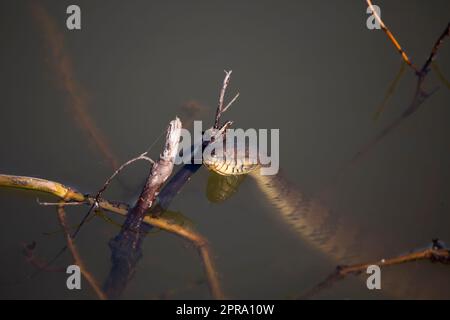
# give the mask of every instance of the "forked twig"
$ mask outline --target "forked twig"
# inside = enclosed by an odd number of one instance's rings
[[[417,77],[417,82],[415,92],[412,100],[410,104],[403,113],[386,126],[383,130],[367,143],[363,145],[357,153],[343,166],[335,179],[339,178],[348,168],[354,165],[386,136],[400,125],[406,119],[416,112],[425,101],[429,97],[438,89],[435,89],[427,93],[423,87],[425,79],[429,71],[430,64],[433,62],[444,40],[450,33],[450,21],[444,30],[434,44],[426,61],[420,69],[415,66],[401,47],[394,36],[381,19],[374,8],[370,0],[366,0],[378,22],[391,41],[400,53],[403,59],[414,71]]]
[[[58,208],[62,210],[64,206],[69,205],[74,206],[79,204],[86,204],[90,205],[90,209],[83,219],[70,239],[73,239],[79,231],[81,227],[93,210],[98,207],[107,210],[126,216],[125,226],[129,227],[127,222],[131,215],[127,214],[131,209],[125,204],[108,202],[102,199],[102,195],[116,175],[127,166],[138,160],[146,160],[153,164],[152,172],[158,163],[155,164],[152,159],[146,157],[148,151],[128,161],[118,168],[108,180],[104,184],[94,197],[82,195],[82,194],[61,184],[42,179],[26,177],[4,175],[0,175],[0,186],[4,186],[43,191],[54,195],[64,200],[65,203],[58,204]],[[202,259],[203,266],[207,275],[208,283],[212,296],[217,299],[223,299],[225,298],[207,240],[197,233],[187,228],[175,224],[170,220],[165,220],[164,217],[158,217],[156,212],[152,212],[153,216],[145,216],[144,213],[149,209],[153,202],[154,197],[141,194],[138,203],[134,208],[140,208],[141,213],[139,216],[142,218],[133,221],[141,220],[146,223],[153,226],[180,236],[194,244],[198,251]],[[228,121],[224,125],[220,126],[220,119],[223,113],[235,102],[239,95],[238,93],[224,108],[224,98],[230,78],[231,71],[226,73],[221,91],[213,129],[215,129],[213,139],[224,134],[227,129],[231,126],[232,122]],[[202,165],[194,165],[194,168],[187,170],[187,174],[180,171],[181,175],[181,180],[176,174],[174,178],[182,181],[173,181],[175,186],[171,184],[172,180],[167,184],[169,187],[162,190],[160,195],[165,201],[164,203],[168,206],[170,202],[189,178]],[[166,148],[159,160],[166,159],[173,156],[178,148],[169,148],[166,138]],[[67,249],[66,245],[57,255],[49,264],[49,265]],[[54,203],[37,201],[39,204],[48,206],[56,204]],[[155,195],[158,187],[149,193]],[[168,176],[167,174],[160,185],[164,182]],[[151,179],[147,179],[147,185]],[[148,199],[153,199],[149,203]]]
[[[113,179],[125,168],[136,161],[143,160],[150,162],[151,164],[155,164],[153,160],[146,156],[148,152],[147,151],[134,158],[129,160],[120,166],[105,182],[100,190],[99,190],[94,198],[95,199],[93,203],[88,211],[83,218],[75,231],[71,237],[75,238],[79,231],[94,209],[98,206],[98,202],[101,197],[108,187]]]
[[[218,106],[216,110],[216,114],[213,128],[215,129],[219,129],[221,115],[234,103],[239,96],[238,92],[233,99],[224,107],[224,99],[227,88],[230,81],[232,71],[231,70],[229,71],[225,71],[225,78],[224,78],[222,87],[220,91],[219,98]]]

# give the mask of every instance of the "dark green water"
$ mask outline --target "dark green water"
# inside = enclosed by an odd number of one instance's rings
[[[226,115],[238,128],[280,128],[280,163],[284,171],[299,188],[310,194],[317,193],[358,149],[407,107],[414,92],[416,78],[408,68],[379,122],[372,117],[401,64],[400,58],[382,31],[368,31],[365,1],[263,1],[243,3],[236,1],[81,1],[82,31],[68,31],[65,27],[67,1],[41,1],[63,33],[65,47],[73,62],[74,77],[87,93],[87,110],[120,162],[146,150],[157,138],[186,101],[195,100],[207,107],[198,118],[211,125],[224,68],[234,70],[229,93],[239,91],[242,95]],[[420,109],[343,176],[329,194],[331,208],[352,215],[356,223],[368,224],[386,258],[428,244],[433,237],[450,243],[450,130],[450,91],[431,72],[426,88],[441,87]],[[108,163],[74,118],[70,103],[55,74],[42,31],[31,15],[27,1],[1,1],[0,6],[0,37],[2,44],[0,60],[1,119],[0,134],[0,173],[40,177],[60,181],[87,193],[97,191],[112,171]],[[286,298],[304,291],[325,278],[336,264],[309,246],[276,218],[277,212],[265,199],[250,178],[246,179],[235,196],[221,204],[210,203],[206,197],[207,170],[201,169],[170,207],[185,214],[210,241],[226,293],[233,298]],[[37,253],[49,259],[65,244],[62,235],[43,236],[44,232],[59,230],[55,209],[37,206],[34,193],[1,188],[0,193],[0,284],[23,279],[34,270],[21,255],[21,242],[37,241]],[[171,289],[178,290],[170,298],[210,298],[207,285],[191,283],[205,279],[196,250],[177,237],[161,232],[149,236],[144,245],[144,256],[123,298],[153,298]],[[384,19],[415,63],[421,65],[449,19],[449,2],[437,1],[378,1]],[[411,274],[407,283],[393,284],[410,288],[405,298],[450,298],[450,289],[441,284],[450,282],[450,269],[443,266],[417,262],[383,271],[387,274]],[[108,274],[110,253],[107,243],[120,230],[97,217],[82,229],[77,244],[90,270],[101,280]],[[95,298],[85,282],[81,291],[67,291],[64,273],[43,273],[34,279],[15,285],[0,285],[0,298]],[[126,187],[116,183],[107,193],[108,198],[134,203],[148,169],[144,163],[128,170],[121,178]],[[350,277],[321,294],[316,298],[390,298],[388,291],[375,292],[367,290],[363,281]],[[444,75],[450,79],[449,42],[443,44],[437,62]],[[72,224],[77,224],[86,208],[70,208],[67,213]],[[160,139],[151,150],[151,157],[157,157],[163,143]],[[66,254],[55,265],[66,265],[71,261]]]

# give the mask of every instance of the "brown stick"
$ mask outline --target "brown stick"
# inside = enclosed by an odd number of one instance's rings
[[[450,250],[444,247],[439,240],[434,239],[431,247],[429,248],[407,254],[402,255],[388,259],[383,259],[376,261],[365,263],[346,266],[337,266],[335,271],[329,275],[326,279],[299,297],[301,299],[307,299],[326,289],[331,287],[336,282],[343,279],[349,275],[358,275],[366,271],[369,266],[376,265],[382,268],[390,266],[397,265],[420,260],[428,260],[432,262],[437,262],[445,264],[450,264]]]
[[[142,222],[145,215],[152,205],[160,189],[172,172],[176,155],[178,150],[182,124],[180,120],[177,118],[171,121],[167,129],[166,140],[164,149],[158,161],[154,163],[147,178],[146,182],[136,203],[129,212],[119,234],[109,241],[109,246],[111,250],[111,269],[104,283],[103,288],[108,298],[115,299],[119,298],[122,294],[135,273],[138,262],[142,256],[142,244],[146,234],[146,228],[142,228]]]
[[[128,215],[124,225],[125,228],[134,229],[138,229],[145,214],[151,207],[159,191],[172,172],[176,155],[178,151],[182,124],[180,120],[177,117],[175,120],[171,121],[167,129],[165,147],[158,161],[154,163],[151,169],[145,185],[137,202]]]
[[[389,29],[382,20],[375,9],[374,8],[372,3],[371,0],[366,0],[368,5],[371,9],[374,16],[379,23],[382,29],[396,48],[400,54],[402,58],[414,71],[418,72],[418,70],[413,64],[409,58],[406,53],[402,48],[399,43]]]
[[[193,244],[197,249],[200,255],[207,278],[211,294],[216,299],[224,299],[225,295],[221,287],[211,251],[207,241],[202,235],[195,231],[180,225],[174,224],[172,220],[162,217],[154,217],[148,215],[144,217],[143,222],[160,229],[178,236]],[[6,187],[24,189],[42,192],[55,196],[58,198],[90,205],[94,204],[95,198],[86,196],[74,189],[57,182],[32,177],[8,175],[0,174],[0,187]],[[98,204],[100,208],[118,214],[122,216],[126,216],[129,210],[129,206],[123,203],[111,202],[103,199],[99,199]]]
[[[88,271],[71,237],[67,227],[65,211],[63,206],[58,206],[57,212],[59,222],[62,228],[66,240],[67,246],[72,256],[74,263],[79,267],[81,272],[100,300],[106,300],[107,298],[101,289],[97,281],[93,275]],[[62,200],[61,203],[65,203]]]
[[[371,0],[365,0],[371,9],[374,16],[379,23],[382,29],[386,34],[401,55],[403,60],[414,70],[416,74],[419,78],[423,78],[428,72],[429,68],[445,38],[450,35],[450,21],[446,27],[433,46],[429,56],[420,70],[414,65],[400,45],[392,33],[382,20],[374,8]]]

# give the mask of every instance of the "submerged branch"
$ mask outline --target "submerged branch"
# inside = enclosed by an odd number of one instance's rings
[[[425,79],[429,71],[430,66],[434,60],[444,40],[450,33],[450,23],[448,23],[446,27],[434,44],[426,61],[420,69],[414,66],[398,43],[396,39],[385,25],[374,9],[370,0],[366,1],[371,8],[374,15],[380,23],[383,30],[394,44],[401,54],[404,60],[414,71],[417,78],[416,88],[411,102],[399,117],[396,118],[389,124],[377,135],[362,146],[353,156],[349,161],[342,166],[337,175],[337,176],[332,179],[331,184],[334,184],[347,170],[355,165],[388,135],[400,126],[403,122],[417,111],[421,106],[437,89],[427,92],[424,88]]]
[[[99,285],[97,281],[93,275],[88,271],[78,251],[68,230],[68,227],[66,221],[66,216],[65,211],[63,206],[58,206],[57,211],[58,221],[62,228],[66,240],[67,246],[72,256],[74,262],[80,269],[81,273],[95,292],[99,299],[106,300],[107,298],[103,291],[101,290]],[[61,203],[65,203],[62,200]]]
[[[372,265],[376,265],[381,268],[422,260],[427,260],[432,262],[436,262],[448,265],[450,262],[450,250],[443,245],[442,242],[437,239],[433,239],[432,245],[425,249],[387,259],[383,259],[376,261],[364,263],[345,266],[337,266],[334,272],[330,274],[327,278],[301,296],[296,298],[303,299],[308,299],[322,291],[331,287],[336,282],[343,279],[349,275],[359,275],[364,272],[366,272],[368,267]]]
[[[178,236],[193,244],[197,249],[200,255],[206,273],[211,294],[216,299],[224,299],[225,295],[222,289],[208,242],[201,234],[191,229],[173,223],[173,220],[164,218],[163,216],[157,217],[146,215],[142,221],[147,224]],[[75,189],[53,181],[32,177],[8,175],[0,174],[0,187],[7,187],[31,190],[46,193],[57,197],[66,201],[80,202],[90,206],[96,200],[92,197],[84,195]],[[99,199],[98,206],[103,209],[125,217],[129,210],[129,205],[117,202],[111,202],[104,199]]]

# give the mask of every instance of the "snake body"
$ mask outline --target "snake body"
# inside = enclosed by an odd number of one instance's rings
[[[237,176],[248,175],[254,179],[258,187],[272,205],[276,208],[283,221],[303,239],[329,257],[336,263],[340,265],[373,261],[377,258],[381,259],[386,244],[395,239],[395,235],[388,236],[384,234],[373,234],[370,225],[356,224],[351,216],[330,210],[318,200],[307,196],[285,178],[281,172],[275,175],[261,175],[258,169],[262,167],[258,162],[246,157],[238,157],[235,150],[231,152],[225,151],[224,157],[210,156],[204,157],[204,165],[213,172],[223,176]],[[441,297],[450,293],[443,286],[440,291],[436,285],[442,281],[440,277],[448,275],[442,272],[434,272],[427,275],[427,281],[421,281],[419,286],[416,281],[421,277],[420,269],[407,272],[394,272],[383,276],[383,285],[388,288],[389,295],[399,298],[407,297],[422,298]]]
[[[204,165],[212,171],[222,176],[249,175],[255,180],[256,184],[272,205],[276,207],[281,218],[298,234],[312,245],[340,262],[350,262],[360,255],[358,248],[362,244],[354,241],[358,236],[358,228],[351,228],[351,222],[345,217],[332,213],[318,201],[309,198],[288,181],[281,172],[275,175],[260,175],[261,165],[244,157],[237,157],[226,153],[224,158],[214,156],[204,157]]]

